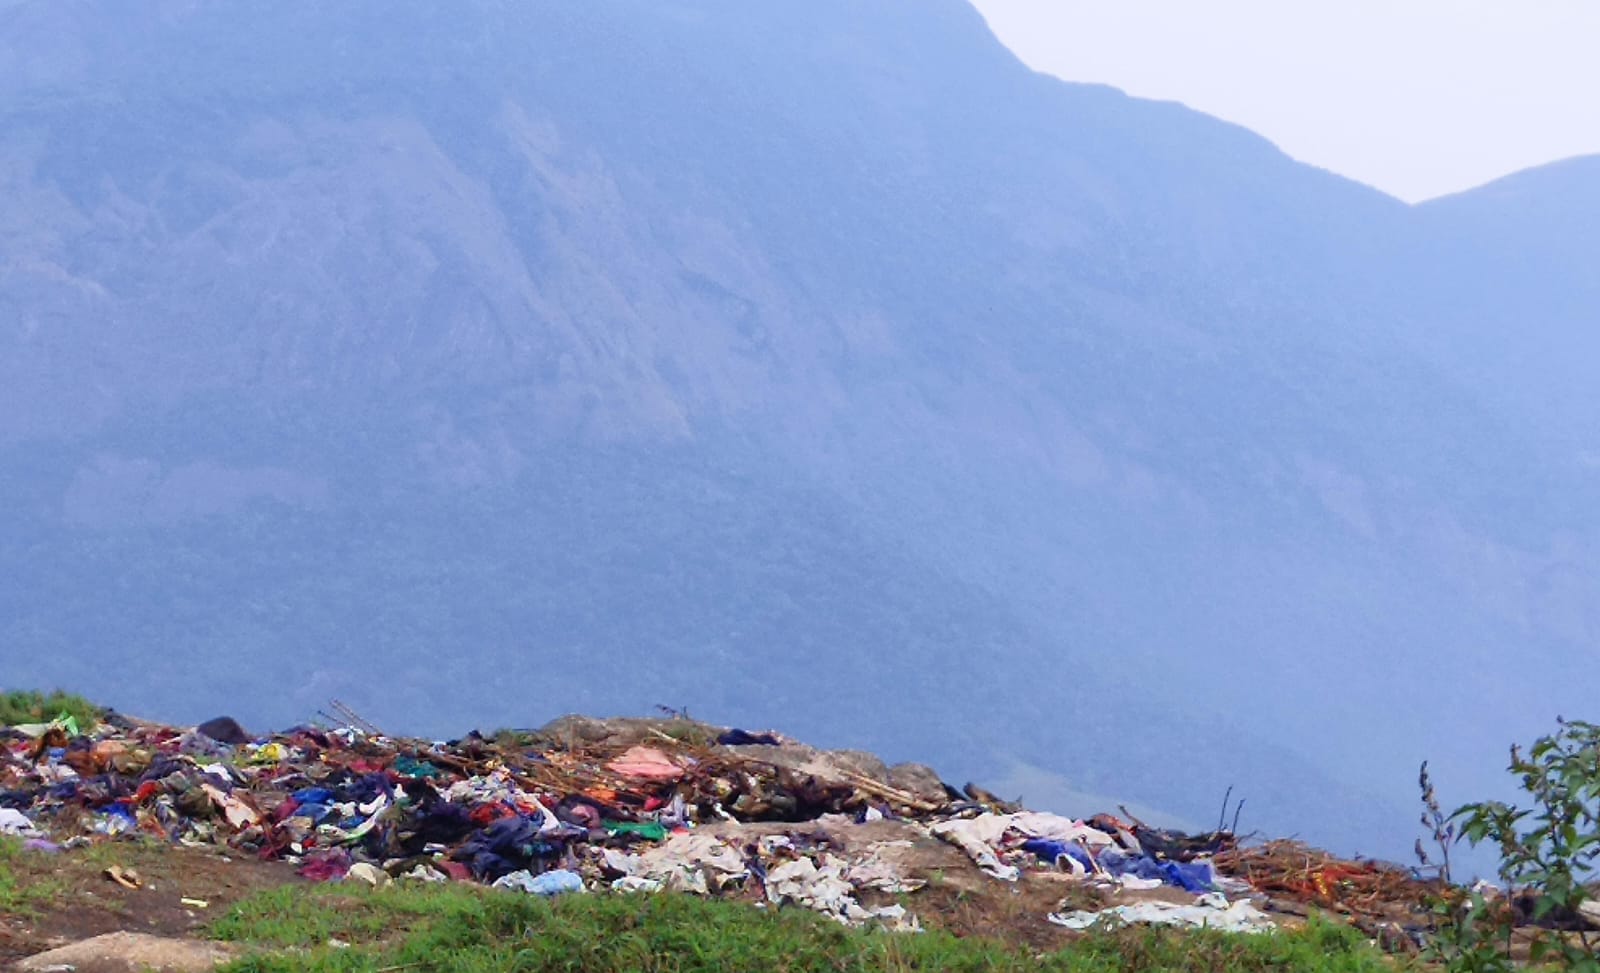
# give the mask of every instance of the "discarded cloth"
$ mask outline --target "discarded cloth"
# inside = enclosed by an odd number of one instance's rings
[[[322,882],[342,879],[350,870],[352,864],[349,854],[341,849],[328,849],[307,856],[298,870],[300,876],[311,881]]]
[[[677,780],[683,776],[683,769],[666,754],[651,747],[636,745],[606,765],[608,769],[624,777],[642,780],[659,781]]]
[[[985,872],[1000,880],[1014,882],[1020,878],[1020,869],[1001,861],[995,849],[1004,835],[1006,824],[1002,815],[986,814],[977,818],[967,819],[954,819],[937,823],[930,828],[931,833],[963,850]]]
[[[668,833],[666,828],[659,821],[637,822],[606,821],[603,825],[605,831],[612,835],[632,835],[649,841],[661,841],[665,839]]]
[[[1095,862],[1086,850],[1076,843],[1046,838],[1032,838],[1023,842],[1023,849],[1037,855],[1040,860],[1069,871],[1076,875],[1084,875],[1095,869]]]
[[[342,879],[346,881],[360,881],[374,887],[380,887],[390,884],[391,880],[390,876],[376,865],[366,862],[359,862],[350,866]]]
[[[1047,919],[1053,924],[1076,930],[1084,930],[1103,922],[1198,927],[1241,933],[1258,933],[1272,930],[1275,926],[1270,918],[1245,899],[1230,904],[1220,893],[1200,896],[1192,906],[1153,901],[1113,907],[1099,912],[1083,911],[1050,914]]]
[[[661,891],[663,887],[661,881],[636,876],[626,875],[614,880],[610,886],[613,891],[632,893],[652,893]]]
[[[436,766],[429,762],[406,756],[400,756],[395,761],[393,770],[399,776],[417,779],[436,779],[444,776],[442,771]]]
[[[1115,877],[1130,876],[1141,879],[1154,879],[1199,895],[1214,891],[1215,875],[1213,867],[1209,861],[1177,862],[1171,861],[1160,862],[1146,856],[1125,855],[1113,850],[1107,850],[1100,855],[1098,863],[1107,873]]]
[[[1075,842],[1090,848],[1110,847],[1116,841],[1113,837],[1098,829],[1078,821],[1058,815],[1044,812],[1024,812],[1007,815],[995,815],[1006,820],[1006,830],[1031,838],[1043,838],[1066,842]]]
[[[993,876],[1008,881],[1016,881],[1020,873],[1016,866],[1004,862],[998,857],[1009,834],[1017,837],[1019,845],[1029,839],[1046,839],[1065,845],[1074,844],[1088,848],[1109,847],[1116,840],[1103,831],[1062,816],[1041,812],[1022,812],[1010,814],[998,814],[990,812],[971,818],[953,819],[936,824],[930,829],[934,835],[955,844],[968,854],[981,868]]]
[[[0,808],[0,834],[16,837],[29,838],[42,838],[43,834],[35,827],[30,819],[19,811],[11,808]]]

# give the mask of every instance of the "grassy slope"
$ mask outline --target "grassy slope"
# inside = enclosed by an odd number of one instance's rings
[[[453,885],[356,891],[348,887],[288,888],[261,893],[239,905],[214,925],[215,935],[263,951],[231,966],[233,971],[473,971],[564,971],[596,973],[758,970],[780,973],[896,971],[1101,971],[1151,969],[1183,971],[1315,971],[1329,973],[1393,970],[1395,965],[1346,928],[1317,923],[1299,931],[1254,937],[1130,929],[1088,936],[1066,949],[1044,955],[1006,944],[932,931],[915,935],[846,929],[812,913],[790,909],[763,911],[742,903],[706,901],[684,896],[574,895],[555,902]]]

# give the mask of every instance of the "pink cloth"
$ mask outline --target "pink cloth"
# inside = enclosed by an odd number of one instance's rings
[[[682,777],[684,770],[666,754],[656,749],[640,745],[636,745],[606,765],[609,770],[628,778],[657,781],[672,781]]]

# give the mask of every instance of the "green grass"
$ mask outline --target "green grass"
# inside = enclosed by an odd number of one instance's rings
[[[24,874],[20,867],[22,856],[31,853],[23,851],[21,839],[0,836],[0,915],[30,917],[59,897],[65,887],[62,883],[49,878],[42,879]]]
[[[63,712],[75,717],[80,730],[86,731],[93,727],[100,717],[101,708],[80,696],[67,693],[58,689],[47,694],[36,690],[13,690],[0,693],[0,725],[11,725],[51,721]]]
[[[253,948],[253,954],[226,967],[235,973],[295,970],[317,973],[548,971],[575,973],[709,973],[713,971],[772,971],[776,973],[902,973],[906,971],[1111,973],[1126,970],[1358,973],[1396,970],[1397,966],[1345,927],[1319,923],[1300,931],[1258,936],[1128,929],[1086,937],[1067,949],[1042,955],[1022,947],[942,933],[897,934],[845,928],[812,913],[791,909],[762,911],[745,904],[673,895],[640,896],[582,895],[551,901],[451,884],[361,891],[339,886],[282,888],[245,900],[213,925],[213,935]]]

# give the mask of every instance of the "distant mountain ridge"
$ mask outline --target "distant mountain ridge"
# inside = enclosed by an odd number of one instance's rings
[[[226,708],[247,722],[285,724],[337,694],[381,723],[414,732],[671,704],[729,723],[783,719],[790,733],[936,761],[952,778],[1051,771],[1079,790],[1127,796],[1200,821],[1234,783],[1269,831],[1304,829],[1321,844],[1403,855],[1416,762],[1479,796],[1507,744],[1592,699],[1600,583],[1584,364],[1595,283],[1575,254],[1597,224],[1566,218],[1600,190],[1588,159],[1417,208],[1289,159],[1260,137],[1193,112],[1028,72],[963,1],[831,0],[796,11],[717,0],[567,4],[173,4],[144,9],[35,1],[0,6],[0,530],[0,633],[9,681],[71,685],[127,709],[192,721]]]
[[[1512,406],[1530,414],[1540,431],[1560,439],[1579,452],[1591,469],[1600,461],[1600,397],[1592,393],[1600,373],[1600,332],[1595,312],[1600,306],[1600,272],[1592,255],[1600,249],[1600,155],[1565,160],[1509,176],[1471,192],[1430,201],[1417,210],[1445,257],[1436,271],[1434,292],[1447,310],[1431,331],[1436,357],[1471,381],[1512,399]],[[1444,276],[1459,268],[1454,287],[1444,287]]]

